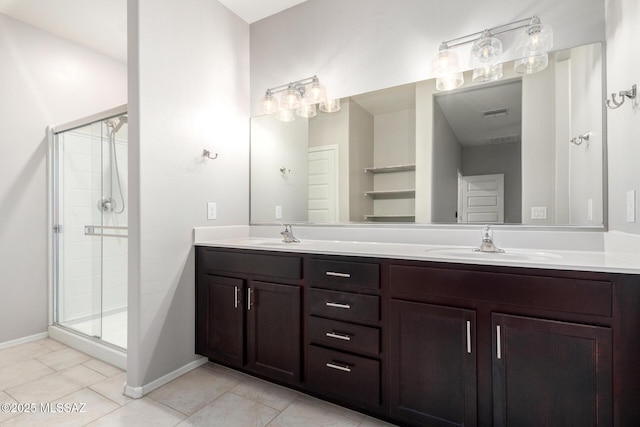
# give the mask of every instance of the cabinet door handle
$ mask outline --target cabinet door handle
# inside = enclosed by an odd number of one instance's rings
[[[346,341],[350,341],[351,340],[351,336],[346,334],[342,334],[335,332],[326,332],[325,335],[327,337],[333,338]]]
[[[251,299],[252,290],[251,288],[247,288],[247,311],[250,311],[252,306]]]
[[[236,286],[234,286],[234,308],[238,308],[239,302],[238,294],[239,292],[239,288]]]
[[[334,362],[329,362],[331,363],[326,363],[326,366],[329,368],[339,370],[345,372],[351,372],[351,367],[348,365],[338,364]]]
[[[467,349],[467,353],[472,353],[471,342],[471,323],[470,321],[466,321],[466,331]]]
[[[347,304],[332,302],[325,302],[326,306],[335,308],[346,309],[350,309],[351,307],[351,305]]]
[[[497,325],[496,328],[496,338],[497,346],[496,351],[497,359],[501,359],[501,329],[500,325]]]
[[[343,278],[350,278],[351,276],[351,274],[347,273],[335,272],[331,271],[327,271],[324,273],[328,276],[338,277]]]

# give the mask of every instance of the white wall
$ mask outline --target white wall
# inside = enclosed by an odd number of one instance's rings
[[[251,222],[260,223],[308,221],[308,151],[310,127],[308,119],[298,117],[290,122],[282,122],[275,116],[268,116],[253,117],[251,124],[251,136],[254,142],[251,154]],[[276,205],[281,207],[282,218],[275,218]],[[283,167],[290,172],[282,174],[279,170]]]
[[[555,39],[554,50],[604,40],[604,17],[603,0],[525,0],[516,2],[504,0],[434,2],[421,0],[348,0],[310,0],[273,16],[251,24],[251,82],[253,115],[257,113],[259,101],[266,88],[316,74],[326,84],[330,97],[343,97],[430,78],[430,62],[442,41],[473,33],[492,26],[504,24],[537,14],[543,22],[553,27]],[[509,43],[505,40],[506,60],[513,59]],[[468,46],[459,51],[460,58],[467,58]]]
[[[47,151],[46,126],[61,124],[127,103],[127,69],[125,65],[4,15],[0,13],[0,91],[3,100],[0,104],[0,172],[0,270],[2,274],[3,296],[0,302],[0,324],[12,326],[0,328],[0,343],[44,332],[48,325],[47,248]]]
[[[194,361],[194,249],[192,245],[193,226],[248,224],[249,211],[249,26],[216,1],[204,0],[130,0],[128,4],[128,32],[130,100],[129,105],[129,184],[130,200],[129,249],[129,322],[127,384],[137,392],[145,391],[141,387]],[[217,220],[207,220],[206,202],[217,202]],[[201,152],[206,147],[219,154],[218,160],[203,159]]]
[[[636,223],[628,223],[626,219],[626,195],[629,190],[636,190],[636,210],[640,209],[640,174],[638,170],[640,155],[640,100],[638,97],[634,107],[628,99],[623,106],[615,110],[607,110],[607,135],[609,179],[609,210],[609,229],[636,234],[640,234],[640,215],[636,215]],[[606,92],[608,96],[612,93],[630,89],[632,84],[640,85],[640,51],[637,44],[640,39],[640,3],[636,0],[606,0],[607,65],[607,79]]]

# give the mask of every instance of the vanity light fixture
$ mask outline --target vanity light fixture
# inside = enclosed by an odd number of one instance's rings
[[[540,20],[536,15],[532,17],[516,21],[443,42],[440,46],[438,53],[432,62],[431,70],[436,79],[436,89],[441,90],[450,90],[462,86],[464,79],[459,64],[457,55],[452,49],[456,47],[473,43],[469,62],[473,70],[472,80],[476,82],[491,82],[503,78],[502,41],[496,36],[512,31],[521,30],[516,42],[516,51],[519,56],[515,63],[515,71],[522,74],[530,74],[543,70],[548,65],[548,52],[553,45],[553,31],[549,26],[541,24]]]
[[[332,112],[339,111],[340,107],[339,100],[331,100],[327,99],[326,90],[325,86],[321,84],[316,75],[308,78],[303,79],[283,85],[267,89],[262,102],[262,111],[266,114],[278,114],[278,118],[283,121],[290,121],[295,119],[294,112],[299,116],[308,118],[316,116],[318,107],[322,112]],[[273,94],[281,93],[279,105]]]

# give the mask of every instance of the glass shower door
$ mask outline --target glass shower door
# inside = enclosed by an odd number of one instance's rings
[[[55,284],[54,319],[57,324],[93,338],[99,339],[126,349],[127,268],[126,161],[126,116],[119,116],[124,118],[121,123],[117,118],[98,121],[55,134],[54,143],[54,220]]]

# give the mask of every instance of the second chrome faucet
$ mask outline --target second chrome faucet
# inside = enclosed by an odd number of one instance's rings
[[[290,243],[297,243],[301,242],[293,235],[292,229],[292,226],[289,224],[284,224],[284,230],[280,233],[283,237],[283,242]]]
[[[485,225],[482,230],[482,241],[480,247],[473,249],[477,252],[498,253],[504,253],[505,251],[497,247],[493,242],[493,231],[489,225]]]

